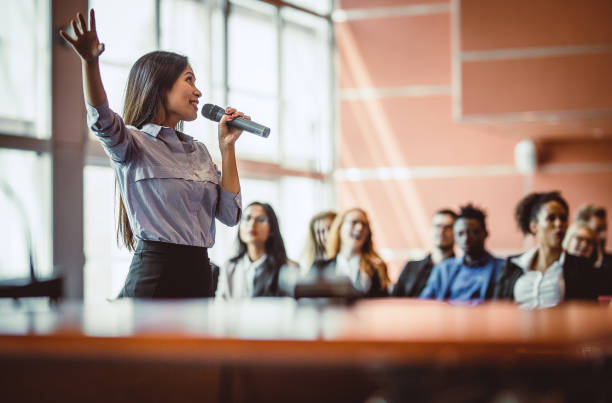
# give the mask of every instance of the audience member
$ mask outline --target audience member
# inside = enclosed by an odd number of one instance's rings
[[[607,229],[607,212],[603,207],[590,204],[581,206],[577,214],[577,220],[586,222],[597,235],[597,250],[598,256],[595,267],[600,268],[604,267],[609,270],[612,270],[612,254],[606,253]]]
[[[597,282],[599,286],[598,294],[603,295],[612,295],[612,254],[606,253],[607,229],[607,214],[606,209],[600,206],[592,205],[584,205],[578,210],[577,218],[588,223],[591,228],[596,232],[598,241],[597,244],[597,257],[595,263]]]
[[[344,212],[336,217],[329,231],[326,248],[327,254],[327,259],[315,261],[311,269],[318,276],[330,277],[339,276],[345,276],[349,278],[354,288],[362,295],[372,297],[387,296],[390,283],[386,265],[375,250],[372,239],[372,234],[367,215],[362,209],[354,208]]]
[[[238,249],[236,255],[230,259],[220,270],[216,296],[224,299],[237,298],[245,298],[267,296],[292,296],[299,271],[299,267],[288,259],[275,212],[269,204],[254,202],[248,205],[241,220],[237,239]]]
[[[418,297],[424,288],[431,273],[433,266],[450,257],[454,257],[454,241],[453,226],[457,217],[456,213],[449,209],[438,210],[433,216],[431,224],[430,233],[433,245],[432,251],[423,260],[415,260],[407,262],[399,278],[392,291],[392,296],[397,297]]]
[[[522,307],[531,308],[555,306],[564,300],[579,299],[593,299],[596,294],[592,267],[586,259],[567,254],[563,251],[562,244],[567,228],[569,210],[567,202],[562,198],[559,192],[531,193],[520,201],[515,210],[515,216],[518,226],[525,235],[534,234],[537,246],[518,256],[507,258],[496,286],[495,293],[496,298],[513,299]]]
[[[503,263],[503,260],[492,256],[485,248],[485,241],[488,235],[485,220],[485,212],[469,204],[460,208],[460,213],[454,223],[454,240],[463,252],[463,256],[459,257],[449,258],[435,265],[420,298],[434,298],[440,300],[448,299],[463,301],[488,299],[492,297],[495,278]]]
[[[307,237],[300,262],[302,269],[307,270],[311,267],[315,260],[326,259],[326,245],[328,233],[332,223],[337,214],[332,211],[323,211],[313,216],[309,223],[309,228]]]
[[[571,225],[569,227],[562,243],[563,249],[568,253],[572,255],[582,257],[588,259],[593,265],[597,258],[596,243],[597,235],[586,222],[578,220]]]

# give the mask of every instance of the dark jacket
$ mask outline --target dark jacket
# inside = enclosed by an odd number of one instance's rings
[[[332,259],[323,259],[315,261],[312,266],[310,270],[316,272],[319,277],[329,277],[335,275],[336,263],[336,259],[334,258]],[[369,297],[373,298],[384,297],[388,296],[387,290],[381,289],[381,282],[377,272],[375,271],[371,279],[370,287],[368,291],[364,293],[362,293],[364,297]]]
[[[566,254],[563,266],[563,275],[565,283],[565,295],[564,300],[595,300],[597,296],[596,280],[594,270],[587,259]],[[523,270],[510,260],[521,255],[515,255],[507,258],[502,268],[497,280],[494,292],[494,299],[505,299],[514,300],[514,287],[516,282],[523,274]]]
[[[431,253],[427,257],[421,260],[408,261],[404,267],[399,278],[392,291],[391,296],[396,297],[411,297],[418,298],[425,286],[433,268],[433,262],[431,258]]]
[[[271,270],[265,259],[256,270],[253,287],[253,297],[264,297],[287,296],[291,296],[291,290],[283,290],[279,285],[279,276],[281,271],[287,269],[291,269],[289,264],[281,266],[279,270]],[[230,260],[217,274],[215,283],[218,295],[222,297],[230,297],[227,282],[227,272],[233,272],[238,264],[238,258],[234,261]],[[223,287],[221,291],[218,290],[220,281],[225,282],[221,286]],[[294,270],[299,270],[296,266]]]
[[[612,254],[605,253],[603,259],[601,266],[595,270],[597,280],[599,295],[612,295]]]

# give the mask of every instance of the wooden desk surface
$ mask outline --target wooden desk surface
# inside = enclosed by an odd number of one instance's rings
[[[128,299],[96,305],[64,302],[52,308],[42,301],[24,301],[20,305],[7,300],[0,303],[0,356],[158,359],[182,362],[267,364],[285,363],[357,365],[458,364],[485,362],[513,362],[519,360],[586,361],[612,357],[612,305],[571,303],[552,309],[527,311],[507,303],[493,303],[476,306],[460,306],[437,302],[400,299],[362,300],[351,306],[323,306],[306,301],[297,302],[291,299],[263,299],[234,303],[201,300],[183,301],[136,301]]]

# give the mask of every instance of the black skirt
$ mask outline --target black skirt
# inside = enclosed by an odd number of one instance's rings
[[[212,283],[212,275],[206,247],[201,247],[140,240],[138,244],[132,260],[125,284],[118,297],[151,298],[204,298],[213,296]]]

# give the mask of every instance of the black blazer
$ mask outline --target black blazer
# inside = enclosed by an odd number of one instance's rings
[[[336,261],[335,257],[332,259],[324,259],[316,260],[313,264],[310,270],[316,272],[318,276],[327,276],[335,274]],[[381,282],[377,272],[375,271],[373,276],[370,280],[371,282],[369,290],[362,295],[365,297],[369,297],[373,298],[384,297],[388,296],[387,290],[381,289]]]
[[[587,259],[566,254],[563,266],[563,275],[565,283],[565,300],[595,300],[597,297],[597,287],[594,269]],[[516,281],[523,275],[523,270],[511,261],[511,259],[518,256],[512,256],[507,258],[501,270],[496,283],[494,293],[494,299],[507,299],[514,300],[514,296],[513,292]]]
[[[419,297],[422,291],[425,287],[434,265],[430,253],[425,259],[412,261],[407,262],[401,273],[399,278],[392,291],[391,296],[396,297]]]
[[[612,254],[604,254],[604,255],[601,267],[595,269],[597,280],[599,295],[612,295]]]

